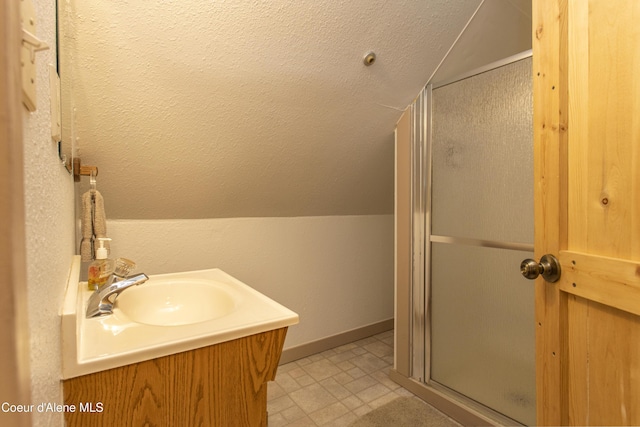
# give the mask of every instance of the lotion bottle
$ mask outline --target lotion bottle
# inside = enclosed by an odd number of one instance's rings
[[[88,272],[88,289],[94,291],[107,282],[108,279],[114,270],[114,261],[108,258],[108,252],[104,245],[104,241],[110,241],[110,238],[97,238],[99,246],[96,250],[96,259],[89,265]]]

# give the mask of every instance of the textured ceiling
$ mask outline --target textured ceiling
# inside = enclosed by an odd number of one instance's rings
[[[530,43],[530,0],[452,0],[261,1],[235,0],[143,1],[65,0],[61,3],[61,72],[66,119],[73,117],[73,126],[65,126],[65,143],[70,140],[83,163],[99,166],[98,189],[103,193],[108,218],[137,219],[386,214],[393,213],[393,130],[402,110],[413,100],[449,52],[451,57],[468,58],[488,31],[492,46],[484,46],[491,56],[505,57],[522,50],[522,43]],[[378,60],[368,68],[361,59],[369,51],[375,51]],[[503,32],[529,33],[529,40],[512,43],[514,35]],[[474,14],[485,17],[481,26],[467,25]],[[447,59],[439,69],[459,72]],[[470,63],[491,62],[480,52]]]

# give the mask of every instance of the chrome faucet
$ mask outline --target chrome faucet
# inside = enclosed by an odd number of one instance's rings
[[[129,272],[136,265],[131,261],[120,257],[116,262],[115,270],[109,278],[107,282],[92,294],[89,299],[86,313],[86,317],[90,318],[98,316],[112,314],[113,310],[113,305],[118,295],[125,290],[129,288],[143,283],[148,280],[148,276],[143,273],[133,276],[127,276]]]

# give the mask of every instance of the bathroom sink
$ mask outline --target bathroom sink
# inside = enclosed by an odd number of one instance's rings
[[[220,318],[230,313],[235,309],[236,302],[229,290],[229,286],[214,280],[178,278],[152,278],[148,282],[128,289],[121,293],[115,301],[114,314],[122,314],[132,321],[142,324],[160,326],[174,326],[194,324]]]
[[[79,281],[81,266],[80,256],[74,256],[62,310],[62,347],[63,351],[62,376],[67,379],[218,344],[294,325],[300,320],[297,314],[218,268],[150,275],[145,283],[124,290],[114,301],[113,314],[87,318],[85,314],[92,293],[84,282]]]

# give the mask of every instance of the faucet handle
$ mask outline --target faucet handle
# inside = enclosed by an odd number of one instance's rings
[[[128,277],[130,272],[136,267],[136,263],[130,259],[122,258],[117,258],[115,262],[115,268],[113,274],[121,278]]]
[[[123,280],[105,284],[103,285],[89,297],[86,313],[86,317],[89,318],[112,313],[114,303],[119,294],[130,287],[144,283],[148,280],[148,276],[143,273],[138,274],[138,275],[125,278]]]

